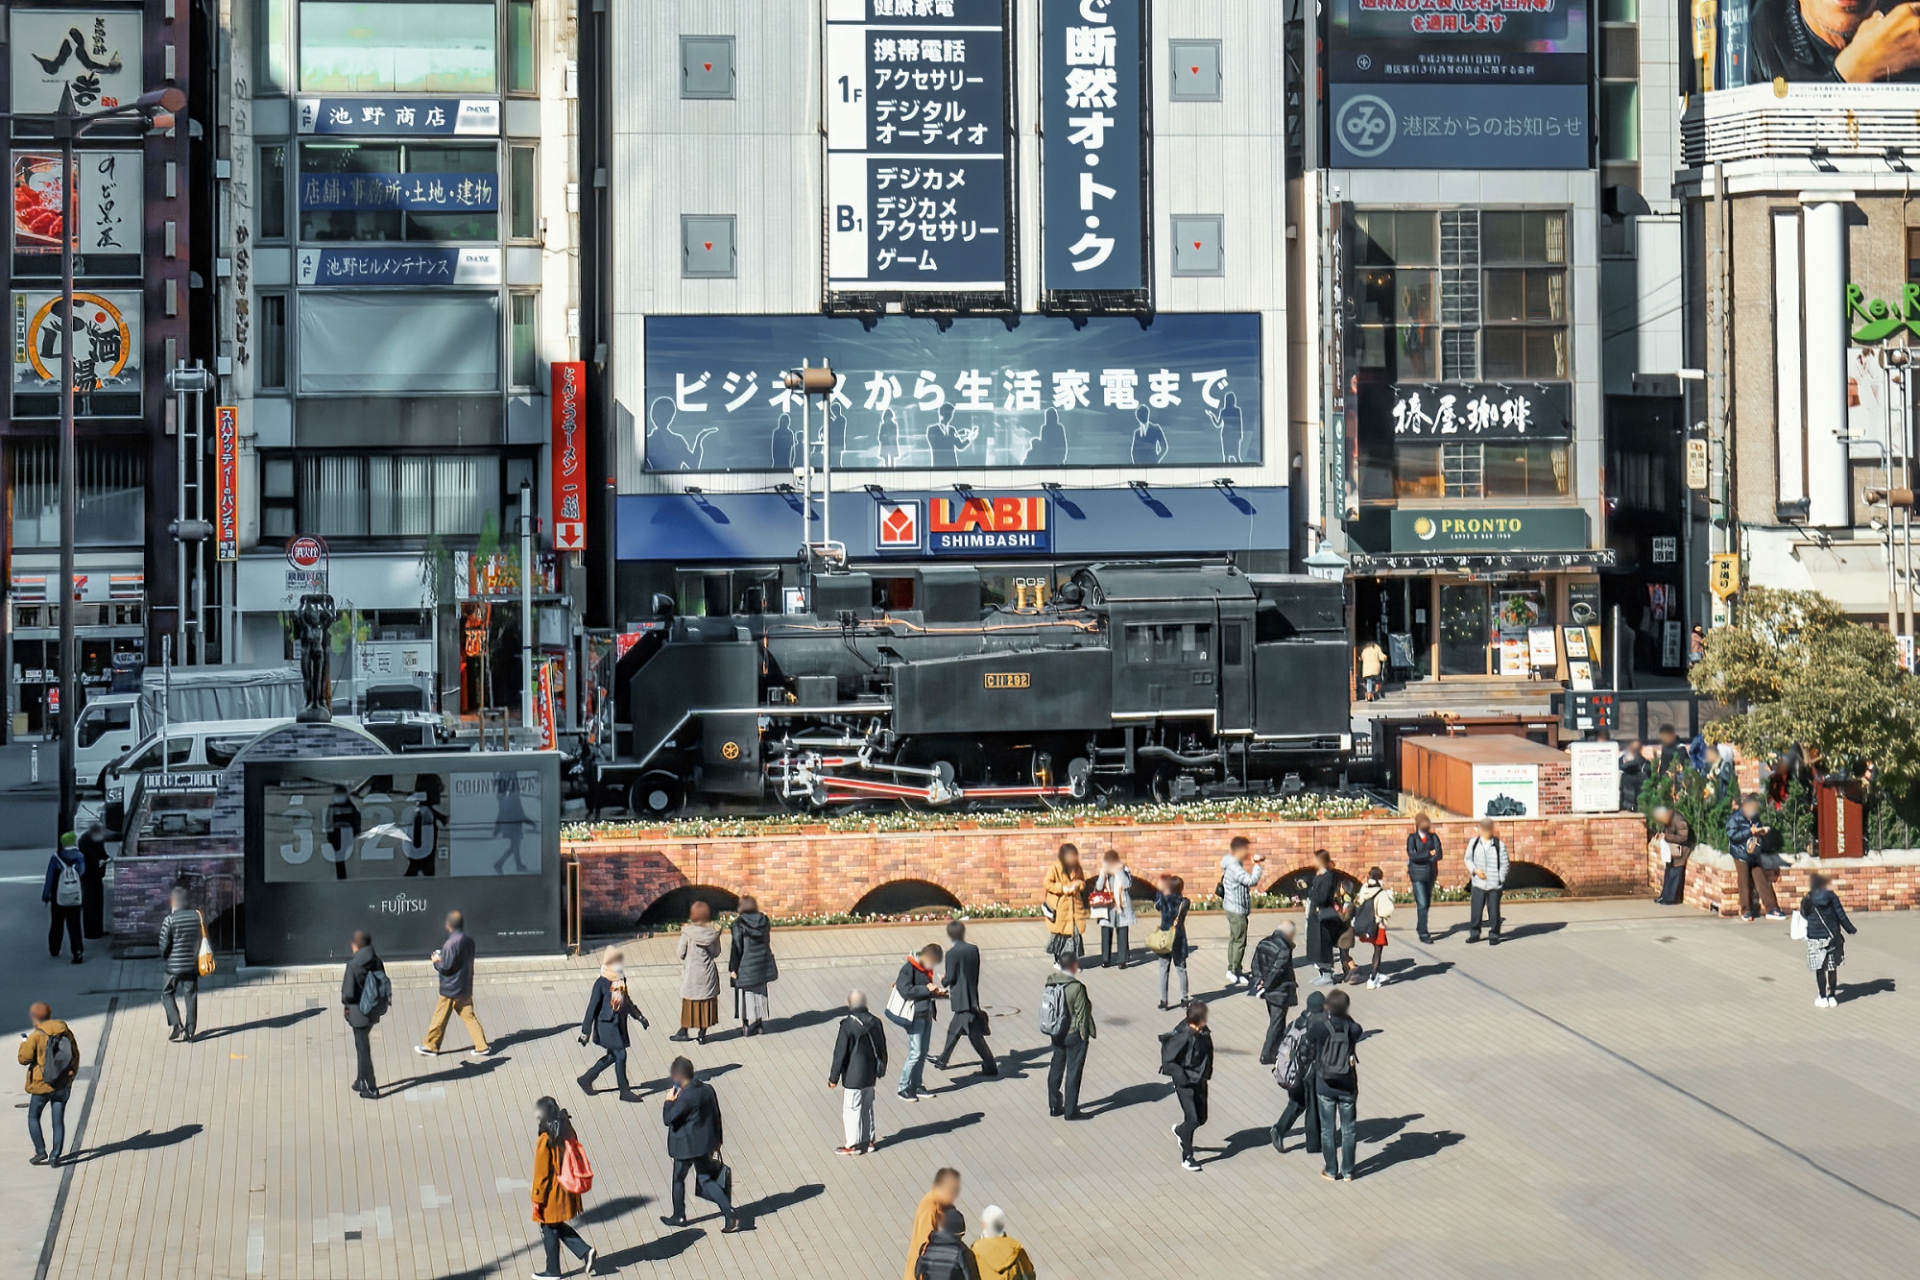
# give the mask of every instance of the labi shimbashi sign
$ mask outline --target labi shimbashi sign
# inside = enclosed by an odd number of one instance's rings
[[[1858,284],[1848,283],[1845,287],[1845,303],[1849,325],[1860,323],[1861,327],[1851,332],[1852,342],[1868,345],[1882,341],[1904,328],[1911,337],[1920,338],[1920,283],[1907,283],[1903,287],[1900,305],[1896,307],[1879,298],[1867,299],[1862,288]]]

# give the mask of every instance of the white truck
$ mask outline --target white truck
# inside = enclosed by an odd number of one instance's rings
[[[294,666],[264,668],[217,666],[174,668],[168,673],[150,667],[143,673],[141,692],[97,695],[87,702],[76,723],[75,774],[79,787],[103,787],[109,766],[162,729],[163,725],[226,720],[280,720],[293,718],[306,702],[299,672]]]

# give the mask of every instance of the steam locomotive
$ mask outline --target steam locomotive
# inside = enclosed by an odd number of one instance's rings
[[[670,598],[656,597],[658,620],[616,665],[613,757],[598,768],[600,794],[617,788],[637,816],[666,816],[690,808],[760,810],[772,805],[817,811],[883,803],[961,808],[1071,804],[1099,797],[1175,799],[1270,789],[1287,775],[1335,765],[1350,747],[1348,660],[1341,584],[1297,575],[1249,574],[1227,563],[1108,563],[1083,569],[1041,605],[983,608],[980,575],[974,567],[931,565],[912,570],[912,609],[880,607],[868,573],[840,571],[814,576],[807,613],[673,616]]]

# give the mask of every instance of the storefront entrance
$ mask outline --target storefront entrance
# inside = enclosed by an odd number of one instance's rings
[[[1534,643],[1543,629],[1552,630],[1571,622],[1589,626],[1598,621],[1599,581],[1544,575],[1539,577],[1507,576],[1483,581],[1457,575],[1372,577],[1355,579],[1355,645],[1379,638],[1388,653],[1391,682],[1457,678],[1556,679],[1565,660],[1557,630],[1552,631],[1556,664],[1539,663]]]

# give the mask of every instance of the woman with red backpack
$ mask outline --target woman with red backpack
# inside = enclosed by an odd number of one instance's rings
[[[532,1219],[540,1224],[546,1262],[532,1280],[557,1280],[562,1274],[558,1249],[563,1241],[576,1258],[583,1260],[585,1274],[592,1274],[598,1254],[569,1223],[582,1212],[581,1195],[592,1188],[592,1169],[573,1129],[570,1116],[552,1097],[542,1097],[536,1102],[537,1132],[531,1187]]]

